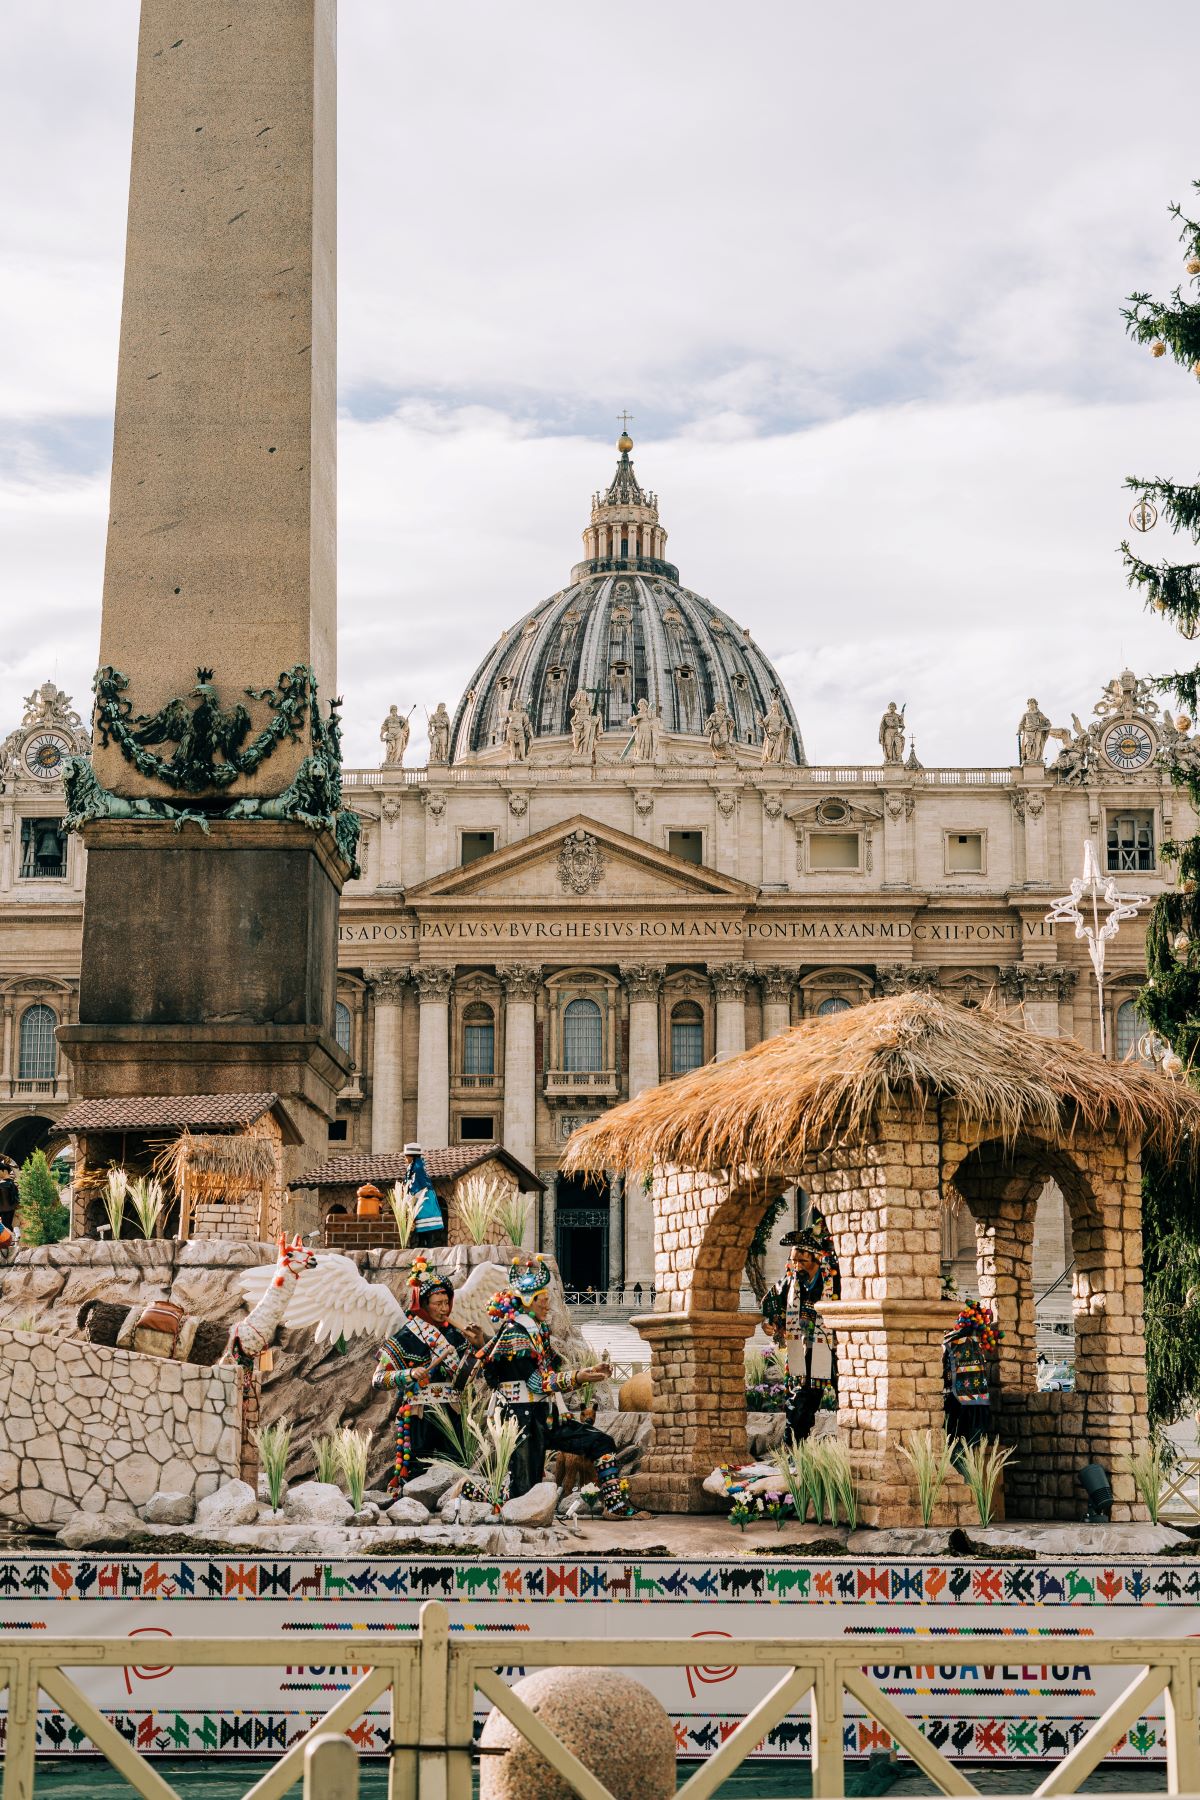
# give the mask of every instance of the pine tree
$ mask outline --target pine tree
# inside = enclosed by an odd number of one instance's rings
[[[70,1234],[70,1212],[61,1200],[59,1188],[41,1150],[33,1153],[22,1166],[18,1179],[20,1202],[19,1218],[22,1244],[30,1246],[52,1244],[64,1240]]]
[[[1143,1175],[1143,1253],[1150,1417],[1152,1424],[1169,1423],[1200,1403],[1200,1199],[1195,1171],[1185,1162],[1171,1165],[1148,1155]],[[1179,885],[1157,899],[1149,920],[1146,948],[1148,980],[1139,997],[1139,1012],[1182,1061],[1188,1079],[1200,1083],[1200,835],[1161,845],[1162,861],[1177,868]],[[1176,287],[1165,304],[1144,293],[1131,294],[1123,311],[1129,335],[1160,359],[1166,355],[1200,379],[1200,304]],[[1186,640],[1200,634],[1200,563],[1163,561],[1153,564],[1137,557],[1128,542],[1121,545],[1130,586],[1143,593],[1146,605],[1172,620]],[[1199,665],[1159,678],[1160,691],[1171,694],[1189,717],[1178,721],[1179,732],[1160,747],[1160,760],[1200,811],[1200,753],[1186,735],[1200,708]],[[1166,524],[1200,546],[1200,485],[1182,485],[1168,479],[1129,477],[1126,485],[1153,502]],[[1200,225],[1173,206],[1193,288],[1200,276]]]

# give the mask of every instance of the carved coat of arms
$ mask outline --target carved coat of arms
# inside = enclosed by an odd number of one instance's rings
[[[589,833],[581,829],[568,834],[560,850],[557,868],[559,881],[565,889],[580,895],[593,891],[600,884],[605,868],[605,858],[599,842]]]

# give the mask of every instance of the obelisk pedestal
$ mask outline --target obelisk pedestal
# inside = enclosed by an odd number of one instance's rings
[[[321,1151],[347,1064],[333,1037],[338,897],[354,852],[342,809],[335,695],[335,0],[244,0],[222,9],[205,0],[143,0],[137,69],[128,230],[93,758],[68,773],[68,808],[88,847],[79,1023],[60,1032],[81,1096],[274,1090],[288,1103],[309,1152]]]

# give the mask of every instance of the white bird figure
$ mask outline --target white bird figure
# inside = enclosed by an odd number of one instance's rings
[[[316,1254],[298,1234],[291,1243],[281,1234],[277,1262],[246,1272],[253,1289],[243,1277],[243,1291],[252,1302],[252,1311],[232,1328],[222,1362],[237,1361],[239,1356],[255,1358],[270,1345],[284,1318],[301,1275],[316,1266]]]
[[[302,1282],[291,1284],[284,1303],[288,1329],[314,1328],[315,1342],[350,1342],[359,1334],[380,1342],[398,1330],[407,1318],[406,1308],[384,1283],[367,1281],[349,1256],[332,1252],[308,1252],[312,1259]],[[495,1291],[507,1285],[507,1271],[502,1265],[479,1264],[454,1299],[454,1323],[462,1328],[476,1324],[487,1330],[487,1305]],[[270,1296],[277,1269],[262,1266],[246,1271],[239,1280],[243,1294],[254,1310],[238,1330],[243,1333]],[[272,1327],[272,1336],[283,1320],[282,1312]]]

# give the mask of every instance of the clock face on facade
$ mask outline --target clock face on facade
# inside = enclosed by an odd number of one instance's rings
[[[1146,727],[1135,721],[1127,721],[1115,726],[1103,738],[1103,748],[1108,759],[1118,770],[1129,772],[1142,768],[1149,762],[1154,750],[1154,741]]]
[[[72,745],[67,738],[52,732],[41,732],[29,739],[24,748],[23,759],[27,770],[36,777],[47,780],[60,777],[64,758],[72,753]]]

